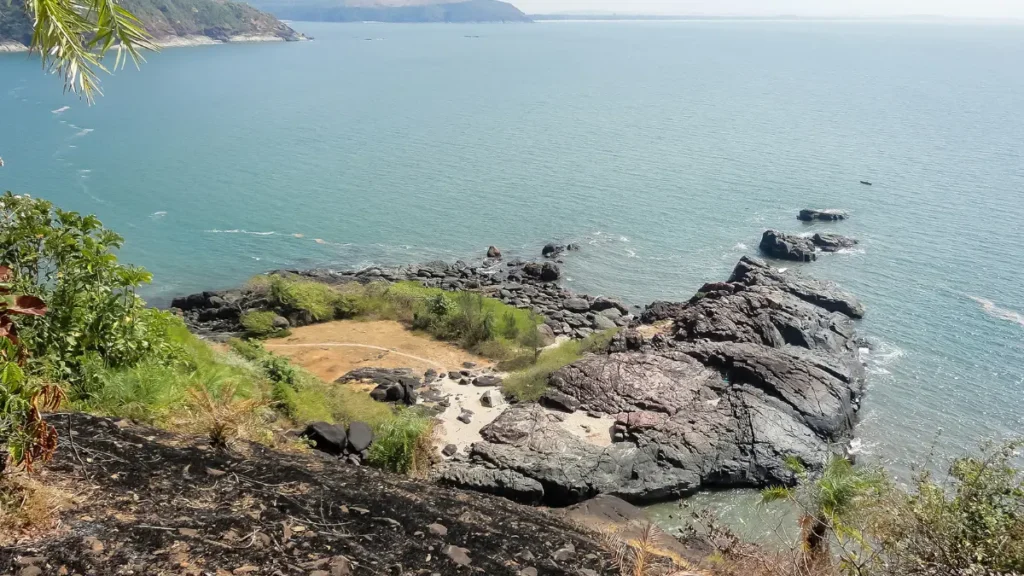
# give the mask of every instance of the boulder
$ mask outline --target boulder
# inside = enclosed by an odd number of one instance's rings
[[[545,282],[551,282],[559,279],[561,275],[559,267],[553,262],[545,262],[543,263],[529,263],[523,266],[522,271],[528,277]]]
[[[457,418],[461,422],[465,424],[470,424],[472,420],[473,413],[467,410],[463,410]]]
[[[808,238],[793,235],[789,235],[773,230],[766,230],[763,235],[758,248],[765,254],[775,258],[805,262],[815,261],[816,257],[815,253],[816,249],[814,243]]]
[[[366,423],[357,421],[350,424],[348,431],[348,440],[350,450],[354,452],[360,452],[369,448],[374,438],[372,428]]]
[[[572,297],[562,301],[562,307],[566,310],[577,313],[584,313],[589,311],[591,305],[585,298],[579,297]]]
[[[542,255],[546,258],[552,258],[556,257],[567,249],[565,245],[559,245],[552,243],[547,243],[542,249]]]
[[[442,455],[446,457],[452,457],[457,453],[458,449],[455,444],[447,444],[441,451]]]
[[[832,221],[843,220],[849,217],[848,213],[840,210],[832,209],[824,209],[820,210],[816,209],[802,209],[798,215],[798,219],[804,221],[813,221],[817,220],[826,221]]]
[[[348,445],[346,432],[343,427],[323,422],[315,422],[308,425],[302,433],[302,437],[315,443],[315,448],[320,451],[334,455],[341,455]]]
[[[563,412],[572,413],[576,412],[580,407],[580,402],[575,398],[567,395],[557,390],[547,390],[541,397],[539,401],[541,405],[551,409],[558,410]]]
[[[472,382],[474,386],[481,387],[493,387],[500,386],[503,382],[501,378],[494,375],[486,374],[474,378]]]
[[[613,329],[617,328],[615,321],[602,314],[597,314],[592,321],[592,326],[594,330],[601,331]]]
[[[272,323],[273,328],[277,330],[282,330],[289,329],[290,325],[289,321],[285,318],[278,315],[273,318]]]
[[[835,252],[844,249],[852,248],[858,244],[858,240],[837,234],[825,233],[816,233],[811,239],[814,245],[820,250],[826,252]]]
[[[497,247],[493,246],[489,246],[486,254],[487,258],[498,259],[502,259],[502,253]]]
[[[481,405],[488,408],[497,408],[505,403],[502,393],[496,389],[491,389],[486,391],[481,395],[480,400]]]
[[[545,323],[538,326],[537,330],[540,336],[540,341],[542,346],[548,346],[554,343],[556,338],[553,328],[549,325]]]

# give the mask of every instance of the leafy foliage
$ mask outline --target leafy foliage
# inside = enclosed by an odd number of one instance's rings
[[[150,357],[173,361],[182,353],[166,336],[175,320],[168,313],[147,308],[135,289],[151,280],[151,275],[142,268],[118,264],[114,252],[122,246],[123,238],[104,228],[97,218],[54,208],[49,202],[24,196],[15,196],[7,192],[0,201],[0,261],[15,271],[15,289],[38,295],[50,304],[50,313],[25,323],[23,340],[35,359],[29,371],[48,380],[73,383],[73,396],[88,395],[90,384],[85,378],[85,365],[98,362],[111,367],[131,367]]]
[[[98,73],[109,71],[103,61],[106,54],[113,49],[116,53],[111,70],[122,68],[129,58],[137,64],[142,61],[141,50],[155,48],[141,22],[127,9],[113,0],[16,0],[0,6],[0,40],[9,39],[24,43],[41,55],[45,69],[62,77],[66,90],[74,91],[91,101],[99,91]]]

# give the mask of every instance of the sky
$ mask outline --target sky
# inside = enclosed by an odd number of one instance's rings
[[[625,13],[632,14],[770,16],[778,15],[821,16],[886,17],[912,15],[929,15],[968,18],[1024,18],[1024,0],[509,0],[523,11],[529,13],[575,12],[580,13]]]

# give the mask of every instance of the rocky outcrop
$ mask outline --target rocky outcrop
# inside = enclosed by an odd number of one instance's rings
[[[858,240],[837,234],[823,233],[817,233],[810,239],[818,250],[825,252],[835,252],[844,249],[852,248],[858,244]]]
[[[834,221],[847,219],[850,216],[846,212],[834,209],[802,209],[798,215],[798,219],[804,221],[813,221],[817,220],[824,221]]]
[[[810,262],[816,260],[815,245],[810,238],[787,234],[773,230],[767,230],[763,234],[759,247],[763,253],[774,258],[804,262]]]
[[[627,306],[608,298],[574,294],[557,283],[562,274],[558,264],[552,261],[533,262],[489,258],[473,264],[459,260],[452,264],[436,261],[418,265],[389,268],[373,267],[355,271],[339,271],[320,269],[303,271],[291,270],[272,271],[270,275],[290,275],[334,285],[353,283],[416,281],[428,287],[454,291],[476,291],[515,307],[529,310],[545,318],[546,332],[552,337],[562,335],[583,339],[594,331],[628,324],[632,318]],[[187,325],[196,333],[220,338],[244,331],[239,320],[244,312],[255,310],[270,310],[280,315],[295,327],[311,324],[315,320],[301,311],[275,308],[270,302],[266,291],[248,287],[222,291],[209,291],[172,299],[171,307],[180,310]],[[571,310],[565,306],[567,302],[575,304]]]
[[[784,460],[794,456],[812,467],[848,438],[857,417],[864,379],[851,318],[864,314],[860,303],[831,284],[780,272],[757,259],[743,258],[727,282],[705,285],[703,293],[686,304],[658,306],[658,319],[673,319],[671,336],[658,335],[648,340],[635,331],[618,334],[608,354],[591,355],[552,374],[543,402],[546,406],[614,417],[610,445],[600,445],[566,433],[560,424],[561,415],[534,404],[515,405],[482,430],[482,441],[472,445],[468,454],[451,460],[436,472],[439,479],[460,486],[458,478],[473,477],[480,489],[482,470],[497,478],[501,473],[538,482],[543,490],[538,500],[551,505],[566,505],[604,493],[640,502],[670,498],[708,487],[761,486],[794,481]],[[504,487],[495,481],[482,488],[503,495]]]

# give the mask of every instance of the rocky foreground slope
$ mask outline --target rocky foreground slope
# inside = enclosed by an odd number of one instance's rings
[[[642,317],[649,323],[670,321],[665,330],[647,338],[640,329],[620,333],[607,354],[589,356],[553,374],[546,404],[615,418],[609,445],[598,445],[560,431],[559,416],[533,404],[515,405],[482,430],[483,440],[436,470],[435,478],[443,483],[499,494],[521,501],[563,505],[608,493],[634,501],[660,500],[711,487],[761,486],[794,480],[783,462],[793,456],[812,466],[850,438],[863,389],[863,372],[852,322],[865,313],[859,302],[833,285],[779,272],[758,259],[742,258],[727,282],[706,284],[689,303],[654,303]]]
[[[245,454],[227,454],[213,450],[202,438],[179,436],[118,420],[74,414],[47,416],[61,435],[58,452],[41,479],[74,495],[75,500],[56,533],[0,548],[0,573],[33,576],[44,574],[307,575],[311,576],[471,574],[509,575],[524,574],[611,574],[610,557],[594,538],[546,512],[501,499],[443,488],[429,483],[344,464],[318,455],[274,452],[258,446],[238,446]]]

